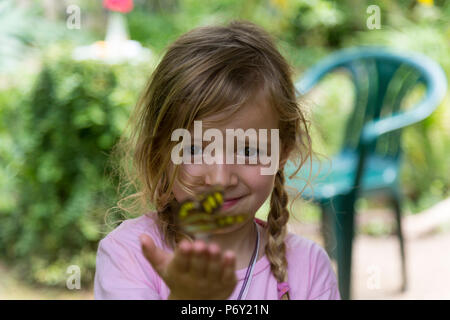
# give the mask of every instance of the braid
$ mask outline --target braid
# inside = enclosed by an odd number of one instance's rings
[[[279,283],[287,281],[287,270],[286,247],[284,242],[287,229],[286,225],[289,217],[289,213],[287,209],[288,197],[284,187],[284,174],[281,168],[277,173],[275,179],[275,183],[270,202],[271,209],[270,210],[267,221],[268,229],[268,241],[265,248],[265,251],[269,261],[270,261],[271,271]],[[282,299],[289,299],[289,293],[287,292],[283,295]]]
[[[190,236],[186,234],[179,228],[175,222],[174,211],[175,206],[174,201],[176,200],[172,200],[166,206],[161,209],[157,211],[158,219],[158,225],[159,231],[163,238],[165,243],[174,250],[179,242],[184,238],[187,239],[192,240]]]

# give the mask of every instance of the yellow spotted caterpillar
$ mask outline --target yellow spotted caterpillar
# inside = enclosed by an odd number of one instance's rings
[[[236,214],[230,214],[222,213],[221,210],[224,200],[224,195],[222,189],[219,187],[214,187],[213,189],[199,195],[195,199],[191,199],[184,201],[181,203],[177,212],[177,222],[180,227],[189,234],[194,235],[204,235],[222,233],[228,232],[238,227],[246,222],[250,218],[250,214],[244,214],[240,213]]]

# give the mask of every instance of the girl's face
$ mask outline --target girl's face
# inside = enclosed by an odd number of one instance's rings
[[[180,171],[180,179],[188,179],[184,173],[200,178],[201,184],[194,187],[194,193],[200,193],[206,191],[212,186],[217,185],[222,185],[224,192],[224,203],[222,208],[224,212],[237,213],[246,213],[254,215],[271,193],[274,186],[275,173],[271,175],[261,175],[261,167],[269,167],[260,163],[254,164],[236,164],[235,160],[233,164],[225,164],[225,151],[226,129],[241,129],[246,130],[252,127],[258,133],[260,129],[266,129],[269,142],[268,151],[270,154],[270,129],[278,129],[278,117],[267,102],[260,93],[255,99],[235,113],[229,120],[217,127],[222,133],[224,139],[223,164],[207,164],[204,162],[201,164],[181,164]],[[190,197],[180,186],[176,180],[173,189],[173,193],[177,201],[180,202]],[[201,120],[205,123],[209,120],[219,120],[221,115],[215,115]],[[251,154],[250,149],[246,149],[247,155]],[[207,141],[203,148],[211,142]],[[203,133],[206,129],[207,128],[203,128]],[[193,138],[193,129],[191,133]]]

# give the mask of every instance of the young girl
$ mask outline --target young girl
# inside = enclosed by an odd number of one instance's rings
[[[127,220],[101,240],[98,249],[94,293],[95,299],[340,299],[336,277],[326,251],[313,241],[287,232],[289,213],[287,209],[288,200],[283,169],[288,158],[302,166],[311,153],[311,145],[307,123],[297,101],[292,78],[292,69],[278,51],[271,36],[255,24],[244,21],[233,21],[226,26],[199,27],[181,36],[169,48],[154,72],[132,118],[133,128],[131,136],[122,141],[117,149],[125,152],[125,166],[138,192],[131,196],[148,208],[151,204],[155,209],[137,218]],[[178,142],[170,139],[175,129],[183,128],[193,132],[194,120],[201,120],[203,128],[214,128],[224,133],[227,129],[277,129],[279,133],[279,155],[278,170],[272,174],[261,174],[262,163],[191,163],[173,164],[172,150]],[[224,190],[223,212],[230,215],[241,212],[249,213],[252,217],[237,229],[227,233],[211,235],[207,241],[192,238],[176,223],[173,205],[207,190],[219,184]],[[257,211],[270,195],[270,210],[266,223],[254,218]],[[186,151],[197,158],[202,147],[196,141]],[[244,154],[234,155],[248,159],[259,152],[246,145]],[[132,161],[133,166],[128,166],[127,158]]]

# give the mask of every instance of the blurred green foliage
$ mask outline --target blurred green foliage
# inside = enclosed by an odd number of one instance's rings
[[[10,142],[1,151],[9,161],[8,170],[11,180],[2,182],[8,183],[8,193],[2,195],[9,200],[0,212],[0,255],[10,261],[20,261],[20,272],[23,278],[51,285],[64,285],[66,277],[65,270],[69,265],[75,264],[81,267],[83,279],[88,282],[92,281],[97,243],[109,229],[104,223],[105,211],[114,204],[116,180],[111,176],[107,164],[109,152],[124,129],[131,108],[136,101],[136,93],[140,91],[146,77],[145,66],[118,65],[112,66],[94,61],[76,62],[70,58],[70,50],[57,48],[44,57],[41,70],[28,96],[20,96],[14,88],[2,91],[0,95],[9,105],[9,110],[3,114],[2,128],[8,128]],[[17,99],[9,99],[11,93],[15,94]]]
[[[109,230],[104,222],[105,212],[115,204],[117,181],[109,179],[108,155],[119,136],[153,66],[125,64],[111,65],[90,61],[78,62],[71,59],[71,50],[77,45],[91,43],[104,37],[106,12],[90,0],[74,0],[82,9],[82,30],[68,30],[65,26],[65,11],[60,12],[58,21],[46,22],[45,10],[34,4],[28,12],[12,8],[11,1],[4,1],[0,6],[0,137],[0,259],[15,264],[22,279],[47,285],[65,286],[67,267],[73,264],[81,266],[83,283],[92,283],[98,242]],[[202,0],[136,1],[134,10],[127,15],[130,36],[160,56],[166,47],[181,34],[199,25],[222,23],[234,18],[248,19],[260,25],[274,35],[281,51],[294,66],[297,78],[308,67],[333,51],[346,46],[377,44],[425,53],[440,64],[450,75],[450,1],[435,1],[435,6],[427,7],[414,0],[385,1],[353,0],[334,1],[328,0],[221,0],[207,2]],[[446,99],[426,121],[405,130],[403,136],[405,159],[402,175],[407,207],[413,212],[418,212],[449,196],[450,148],[450,101],[448,93]],[[312,118],[314,147],[318,151],[329,156],[337,151],[353,97],[350,82],[336,76],[324,81],[313,100],[304,103]],[[380,5],[381,13],[381,30],[368,30],[366,8],[372,4]],[[306,207],[301,214],[309,221],[317,222],[318,210]],[[25,24],[19,21],[35,22]]]

